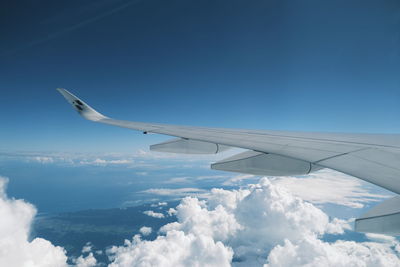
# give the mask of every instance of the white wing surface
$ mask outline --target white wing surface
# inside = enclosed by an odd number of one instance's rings
[[[152,150],[176,153],[211,154],[226,150],[230,147],[237,147],[250,150],[212,165],[213,169],[230,171],[261,175],[286,175],[305,174],[323,168],[330,168],[356,177],[377,185],[396,193],[400,194],[400,134],[361,134],[297,132],[283,131],[251,130],[182,126],[166,124],[135,122],[111,119],[101,114],[65,89],[58,89],[71,105],[86,119],[101,123],[142,131],[146,133],[154,133],[172,136],[178,138],[151,147]],[[363,229],[369,229],[365,224],[367,219],[363,218]],[[339,187],[332,190],[340,190]],[[400,222],[398,228],[400,232]],[[370,229],[372,233],[374,229]]]

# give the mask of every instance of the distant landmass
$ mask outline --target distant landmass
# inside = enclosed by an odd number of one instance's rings
[[[160,227],[176,220],[176,216],[169,216],[167,212],[169,208],[178,206],[179,201],[168,202],[167,205],[147,204],[133,207],[106,209],[93,209],[73,212],[43,215],[37,217],[33,226],[32,238],[39,237],[47,239],[55,245],[64,247],[67,251],[68,256],[76,257],[80,255],[83,247],[89,242],[92,244],[95,255],[99,262],[108,262],[108,258],[105,254],[105,250],[112,245],[118,246],[123,245],[125,239],[131,239],[134,235],[139,233],[139,229],[143,226],[152,227],[152,233],[141,239],[152,240],[157,237],[157,233]],[[149,210],[164,214],[165,218],[157,218],[146,215],[142,212]]]

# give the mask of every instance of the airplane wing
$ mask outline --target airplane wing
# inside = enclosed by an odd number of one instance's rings
[[[150,150],[177,153],[212,154],[227,150],[232,146],[249,150],[211,165],[212,169],[245,173],[259,175],[270,175],[274,176],[307,174],[322,168],[328,168],[348,174],[400,194],[400,134],[356,134],[334,133],[315,133],[280,131],[266,131],[185,126],[155,123],[132,122],[112,119],[101,114],[80,99],[64,89],[57,89],[82,117],[92,121],[150,133],[162,134],[177,137],[172,140],[151,146]],[[362,218],[363,231],[376,232],[375,214]],[[400,219],[399,217],[395,229],[389,226],[378,232],[393,233],[400,233]],[[398,203],[393,201],[386,205],[392,206]],[[400,215],[400,207],[396,207]],[[372,220],[372,223],[367,223],[368,219]]]

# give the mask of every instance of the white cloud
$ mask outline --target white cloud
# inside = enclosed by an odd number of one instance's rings
[[[151,207],[159,207],[166,206],[169,204],[166,202],[157,202],[159,203],[154,203],[149,206]]]
[[[202,189],[196,188],[179,188],[175,189],[165,188],[152,188],[140,192],[145,193],[146,193],[158,195],[163,196],[181,196],[194,195],[198,195],[207,191]]]
[[[29,242],[29,236],[31,224],[36,213],[36,210],[34,206],[22,200],[10,199],[6,195],[5,190],[7,182],[6,178],[0,178],[0,262],[0,266],[32,266],[39,267],[66,266],[67,257],[63,248],[53,245],[48,241],[39,237]]]
[[[96,266],[97,262],[97,261],[93,255],[93,254],[91,251],[86,257],[82,256],[82,255],[78,257],[79,258],[73,260],[73,264],[74,263],[76,267],[92,267]]]
[[[127,168],[132,167],[146,167],[150,169],[158,169],[171,168],[174,164],[179,164],[179,167],[184,168],[189,168],[195,166],[204,165],[207,169],[212,161],[216,161],[234,153],[233,149],[231,153],[228,152],[220,153],[213,155],[198,155],[180,154],[156,152],[145,150],[139,150],[133,153],[115,153],[111,152],[107,153],[87,153],[65,152],[31,152],[27,151],[15,152],[8,152],[4,151],[0,152],[0,157],[8,159],[19,159],[44,163],[79,165],[96,165],[100,166],[107,165],[126,165]],[[147,175],[146,172],[140,171],[139,170],[138,175]],[[158,162],[168,162],[168,165],[158,164]]]
[[[29,236],[33,220],[36,213],[36,209],[33,205],[22,200],[8,198],[6,194],[6,186],[8,182],[8,178],[0,177],[0,266],[47,267],[67,267],[67,260],[66,251],[61,247],[55,246],[48,241],[42,238],[36,238],[30,241]],[[92,267],[96,265],[96,260],[91,252],[90,253],[91,247],[89,243],[83,249],[84,253],[90,252],[86,257],[81,256],[73,261],[75,267]]]
[[[367,232],[366,237],[372,241],[380,242],[385,243],[389,243],[395,245],[397,242],[396,238],[394,236],[390,236],[381,234],[368,233]]]
[[[32,160],[43,164],[50,163],[54,163],[54,161],[53,157],[41,156],[36,156],[31,158]]]
[[[190,177],[174,177],[176,178],[172,178],[164,182],[166,183],[173,184],[184,183],[188,182]]]
[[[268,179],[264,178],[256,185],[252,185],[247,189],[233,190],[213,189],[207,201],[189,197],[182,200],[181,204],[176,208],[178,221],[162,227],[161,231],[179,230],[196,234],[206,234],[219,241],[223,241],[234,249],[236,257],[243,260],[254,260],[281,241],[289,237],[293,240],[298,240],[311,233],[322,234],[331,229],[341,230],[336,221],[334,228],[326,214],[311,204],[294,197],[280,187],[270,183]]]
[[[255,177],[254,175],[242,174],[240,175],[234,176],[234,177],[229,179],[222,184],[225,185],[238,185],[242,182],[246,180],[251,179]]]
[[[206,175],[196,176],[195,179],[198,180],[213,180],[222,179],[226,179],[230,177],[229,173],[228,173],[224,175]],[[207,167],[209,167],[208,165]]]
[[[84,165],[95,165],[99,166],[110,165],[133,165],[138,157],[131,156],[133,154],[111,153],[103,153],[99,155],[98,153],[82,153],[60,152],[18,152],[20,153],[11,152],[9,153],[0,153],[0,157],[1,156],[8,158],[14,158],[37,162],[44,164],[48,164],[52,163],[57,164]],[[146,174],[138,172],[139,174],[146,175]]]
[[[87,244],[83,247],[81,252],[84,253],[88,253],[92,251],[92,245],[89,241],[88,243],[85,243]]]
[[[91,160],[81,160],[79,163],[83,165],[120,165],[131,164],[135,162],[133,160],[123,159],[116,159],[110,160],[98,158]]]
[[[143,212],[146,216],[147,215],[151,217],[158,218],[163,218],[165,217],[164,214],[155,212],[151,210],[148,210]]]
[[[177,208],[177,212],[178,222],[167,224],[159,230],[166,233],[172,230],[180,230],[186,233],[189,232],[196,235],[205,235],[213,237],[219,240],[226,240],[230,235],[234,235],[242,227],[236,220],[233,214],[226,210],[223,206],[219,205],[214,210],[208,210],[205,201],[201,201],[196,198],[186,197],[188,198],[183,199],[181,203]]]
[[[224,179],[225,180],[229,178],[230,177],[227,173],[226,175],[211,175],[191,176],[175,177],[168,180],[163,183],[170,184],[174,184],[185,183],[193,181],[211,180],[213,181],[220,180]],[[231,183],[230,179],[223,184],[224,185],[237,185],[233,183],[235,182],[245,180],[247,175],[243,176],[244,175],[239,175],[239,176],[232,178],[233,180]],[[209,164],[205,168],[209,169]],[[251,175],[251,177],[255,177],[253,176]],[[244,176],[243,177],[243,178],[240,177]]]
[[[186,234],[181,231],[170,231],[164,236],[160,236],[154,241],[142,241],[139,236],[135,236],[132,241],[126,240],[124,246],[117,247],[115,246],[108,250],[108,254],[113,262],[108,267],[155,266],[172,267],[200,266],[208,266],[229,267],[233,253],[231,249],[226,247],[220,242],[215,242],[211,237],[204,235],[197,236],[192,234]]]
[[[358,243],[350,241],[337,241],[333,243],[324,242],[320,238],[326,233],[341,234],[346,230],[350,229],[348,222],[335,218],[331,221],[327,214],[312,204],[294,196],[283,188],[264,178],[257,184],[236,190],[213,189],[206,200],[200,200],[194,197],[185,197],[174,211],[179,221],[163,226],[160,230],[161,235],[154,241],[143,241],[136,235],[132,241],[126,241],[125,246],[115,247],[108,251],[113,267],[135,266],[227,266],[231,264],[239,266],[261,266],[265,263],[267,267],[283,266],[400,266],[400,261],[397,254],[400,249],[398,241],[380,237],[381,242],[368,242]]]
[[[140,228],[139,232],[144,236],[146,236],[152,233],[152,229],[153,228],[144,226]]]
[[[268,262],[264,267],[299,266],[315,267],[324,266],[346,267],[349,266],[369,266],[373,267],[377,266],[388,267],[400,266],[400,260],[390,247],[384,244],[368,242],[358,243],[351,241],[337,241],[331,244],[322,241],[313,236],[309,236],[297,242],[286,240],[283,246],[278,245],[271,251],[268,257]]]
[[[294,177],[296,176],[282,177],[271,177],[274,181],[274,183],[282,186],[288,189],[292,194],[315,204],[322,204],[329,203],[341,205],[353,208],[363,208],[365,203],[381,201],[383,199],[391,196],[390,192],[378,194],[376,193],[371,193],[368,187],[372,187],[371,185],[361,180],[339,172],[328,169],[324,169],[308,175]],[[223,184],[228,186],[241,185],[244,181],[253,179],[257,176],[251,175],[237,175],[225,181]],[[334,190],[332,189],[340,189],[341,190]]]
[[[307,175],[302,178],[296,177],[281,177],[274,180],[275,183],[288,189],[293,194],[307,201],[317,204],[330,203],[337,204],[354,208],[362,208],[365,203],[379,201],[390,196],[389,194],[373,194],[365,187],[369,184],[358,179],[339,172],[327,169],[326,169]]]
[[[172,208],[169,208],[169,210],[167,212],[169,216],[172,216],[177,214],[177,213],[176,209]]]

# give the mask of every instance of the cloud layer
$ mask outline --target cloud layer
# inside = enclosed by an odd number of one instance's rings
[[[400,245],[396,238],[379,235],[366,235],[372,241],[359,243],[341,240],[329,243],[321,240],[325,233],[340,235],[351,228],[347,222],[336,218],[330,219],[322,210],[294,195],[280,186],[279,180],[271,181],[263,177],[257,184],[249,185],[237,190],[212,189],[205,200],[192,196],[183,198],[175,209],[170,208],[167,214],[177,216],[177,221],[163,226],[159,231],[158,237],[153,240],[143,240],[142,236],[150,235],[154,229],[143,226],[140,230],[141,235],[136,235],[130,240],[126,240],[124,246],[113,246],[107,251],[110,261],[110,267],[153,266],[261,266],[269,267],[286,266],[400,266]],[[0,266],[30,266],[34,267],[67,266],[66,251],[41,238],[29,239],[31,223],[36,213],[34,206],[22,200],[10,199],[5,192],[7,179],[0,178]],[[98,265],[89,244],[82,249],[83,255],[71,260],[75,267],[92,267]],[[165,206],[167,203],[160,202],[153,207]],[[147,211],[152,216],[159,213]]]
[[[178,221],[164,226],[160,229],[160,235],[153,241],[142,240],[138,234],[130,241],[126,241],[124,246],[113,247],[108,251],[113,267],[140,266],[250,266],[370,266],[400,266],[398,255],[398,241],[382,237],[380,242],[368,242],[358,243],[351,241],[338,241],[331,243],[322,241],[321,237],[327,233],[340,235],[351,228],[347,222],[337,219],[330,220],[327,214],[312,204],[292,195],[280,186],[272,183],[264,177],[258,183],[239,190],[233,190],[213,189],[206,200],[200,200],[195,197],[185,197],[176,208],[176,214]]]

